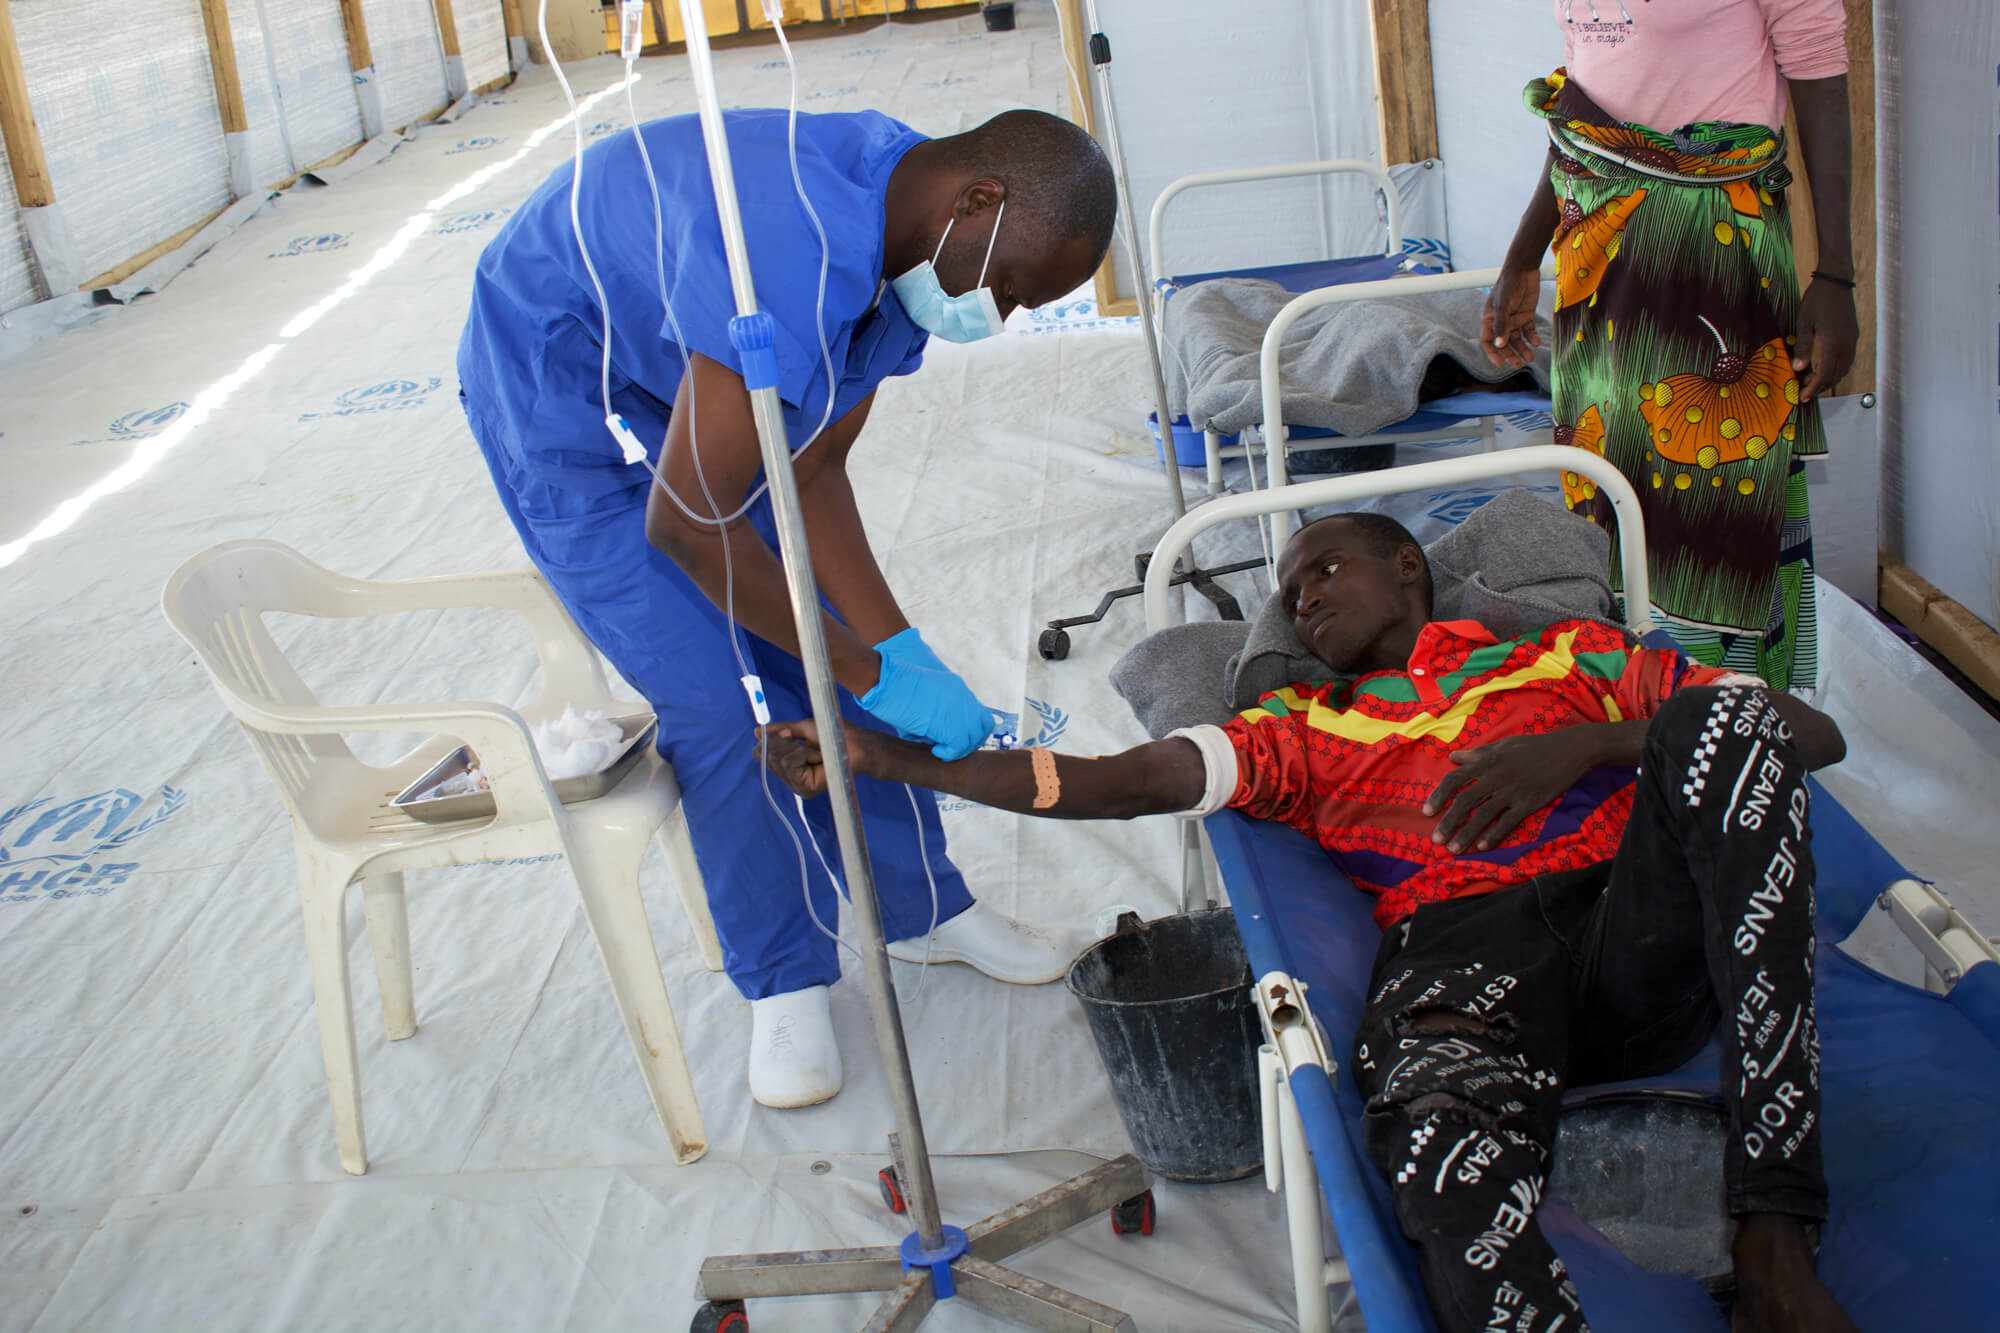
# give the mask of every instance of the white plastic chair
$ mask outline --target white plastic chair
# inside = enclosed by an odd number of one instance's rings
[[[596,655],[542,579],[532,571],[374,582],[335,575],[275,541],[226,542],[194,557],[175,571],[162,592],[165,616],[197,653],[228,708],[239,720],[292,817],[306,938],[341,1166],[354,1175],[367,1171],[347,956],[345,891],[359,880],[389,1040],[405,1039],[416,1029],[403,874],[405,870],[561,854],[574,877],[645,1083],[678,1162],[692,1161],[707,1151],[702,1121],[639,891],[638,872],[647,841],[656,836],[711,971],[721,969],[721,956],[670,768],[651,748],[611,791],[597,799],[566,806],[554,795],[523,718],[554,716],[566,704],[613,713],[631,706],[612,699]],[[262,623],[266,612],[344,618],[457,607],[500,608],[521,616],[532,630],[542,671],[542,692],[519,712],[486,702],[332,707],[318,704]],[[472,747],[490,783],[494,816],[441,825],[415,821],[389,802],[460,743]],[[374,767],[355,758],[342,733],[439,732],[393,765]]]

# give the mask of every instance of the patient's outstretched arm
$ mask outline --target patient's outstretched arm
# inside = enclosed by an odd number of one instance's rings
[[[1171,737],[1099,759],[1060,755],[1046,750],[980,751],[958,761],[937,760],[926,744],[904,741],[866,728],[844,727],[850,766],[856,774],[928,788],[1005,810],[1044,817],[1072,819],[1126,818],[1192,809],[1200,803],[1207,782],[1201,753],[1191,741]],[[777,723],[759,730],[760,741],[769,743],[764,762],[796,793],[812,797],[826,790],[826,778],[816,724],[809,720]]]

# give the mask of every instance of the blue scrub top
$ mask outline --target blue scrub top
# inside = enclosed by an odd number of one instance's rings
[[[612,134],[583,154],[579,221],[612,315],[612,405],[624,411],[650,452],[656,452],[690,349],[742,373],[727,330],[735,308],[698,118],[688,114],[642,125],[662,204],[665,283],[687,347],[678,345],[661,303],[652,198],[630,129]],[[618,464],[620,448],[604,427],[599,384],[603,314],[580,255],[569,212],[571,164],[554,173],[507,222],[480,258],[459,357],[460,380],[475,420],[506,441],[520,462],[541,475]],[[798,116],[798,171],[827,237],[829,253],[823,325],[838,382],[831,421],[837,421],[888,377],[917,369],[927,337],[882,283],[884,202],[890,172],[923,135],[877,112]],[[784,110],[743,110],[724,116],[758,302],[777,322],[778,387],[792,449],[802,446],[820,424],[828,382],[816,331],[821,243],[794,187]]]

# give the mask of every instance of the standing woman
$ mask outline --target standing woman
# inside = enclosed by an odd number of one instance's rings
[[[1842,0],[1555,0],[1565,35],[1566,67],[1526,86],[1526,108],[1546,121],[1552,153],[1485,308],[1482,345],[1497,364],[1524,365],[1535,347],[1534,314],[1544,245],[1557,266],[1553,392],[1557,440],[1607,456],[1638,490],[1645,520],[1655,616],[1697,661],[1756,673],[1776,688],[1811,688],[1817,676],[1812,556],[1803,459],[1827,452],[1816,398],[1848,371],[1857,337],[1849,224],[1850,150]],[[1818,265],[1801,294],[1794,264],[1784,114],[1788,93],[1795,112],[1817,228]],[[1565,503],[1617,534],[1610,505],[1586,479],[1565,474]]]

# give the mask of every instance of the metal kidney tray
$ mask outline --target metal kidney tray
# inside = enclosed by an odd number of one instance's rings
[[[460,746],[391,799],[393,807],[422,822],[443,823],[492,817],[497,809],[489,789],[426,799],[421,795],[476,766],[476,756],[469,747]],[[635,764],[655,735],[658,721],[650,712],[626,717],[608,719],[618,723],[624,735],[622,747],[608,765],[599,772],[562,779],[551,783],[555,796],[565,805],[599,798],[611,790]]]

